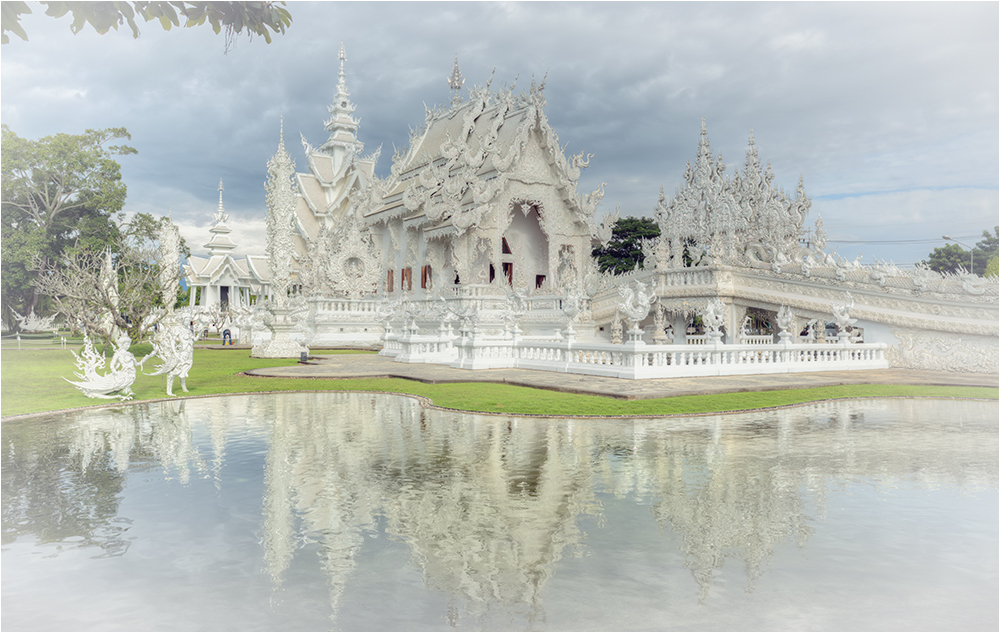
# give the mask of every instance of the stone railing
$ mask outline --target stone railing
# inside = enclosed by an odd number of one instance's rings
[[[386,331],[381,338],[382,344],[382,348],[379,352],[379,355],[394,357],[398,356],[402,351],[402,346],[399,340],[400,336],[399,332]]]
[[[570,341],[548,342],[536,341],[490,340],[462,337],[453,342],[458,354],[451,366],[467,369],[517,368],[633,379],[720,375],[785,373],[888,368],[886,345],[838,343],[818,346],[788,343],[748,344],[725,344],[718,342],[700,345],[647,345],[637,340],[621,345]]]
[[[384,301],[380,298],[355,299],[337,298],[320,298],[309,301],[315,305],[317,311],[322,312],[339,312],[376,314]]]
[[[673,271],[658,271],[654,277],[660,287],[669,287],[699,285],[709,285],[714,283],[713,269],[705,269],[692,268]]]
[[[763,345],[769,344],[774,342],[774,336],[770,334],[764,334],[762,335],[739,335],[738,339],[740,344]]]

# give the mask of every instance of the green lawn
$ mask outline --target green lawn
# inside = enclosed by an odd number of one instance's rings
[[[358,379],[340,380],[268,378],[241,376],[241,372],[255,368],[294,365],[295,359],[251,359],[248,350],[216,350],[196,349],[193,368],[187,381],[190,396],[277,391],[371,391],[405,393],[427,397],[438,406],[475,411],[519,414],[635,416],[651,416],[732,411],[787,405],[834,398],[907,396],[998,399],[998,390],[989,388],[870,385],[841,386],[809,389],[678,397],[646,400],[626,401],[597,396],[571,394],[499,384],[471,383],[430,385],[403,379]],[[71,353],[54,345],[47,349],[4,349],[0,359],[0,415],[7,416],[103,404],[113,402],[86,398],[62,378],[72,378],[75,368]],[[140,375],[133,386],[136,400],[165,398],[165,378]],[[179,381],[175,381],[174,391],[181,394]],[[144,367],[151,372],[156,363]],[[137,356],[146,351],[136,349]]]

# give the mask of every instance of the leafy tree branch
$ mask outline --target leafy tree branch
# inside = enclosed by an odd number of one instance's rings
[[[262,37],[267,43],[271,43],[271,33],[283,34],[292,21],[291,15],[284,7],[286,2],[214,2],[146,1],[72,2],[42,1],[46,8],[45,15],[57,18],[72,14],[71,31],[76,35],[89,24],[97,33],[104,34],[112,29],[118,30],[119,26],[127,25],[136,39],[140,34],[137,17],[146,22],[157,21],[164,30],[180,25],[180,18],[185,18],[184,27],[200,26],[208,22],[216,34],[225,31],[225,51],[229,50],[240,34],[246,32],[251,40],[256,35]],[[0,43],[9,44],[9,31],[27,42],[28,36],[21,24],[21,15],[33,13],[25,1],[2,2],[2,32]]]

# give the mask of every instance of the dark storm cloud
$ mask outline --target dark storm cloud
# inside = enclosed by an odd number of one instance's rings
[[[122,160],[129,191],[128,210],[172,214],[195,249],[206,240],[222,177],[227,208],[237,222],[237,242],[262,250],[266,162],[277,146],[281,116],[286,142],[300,170],[305,168],[299,133],[316,146],[326,138],[323,123],[336,86],[340,41],[348,48],[347,76],[367,153],[383,146],[378,171],[386,175],[394,148],[408,145],[409,130],[422,125],[425,107],[449,101],[446,78],[457,53],[467,88],[493,78],[494,89],[517,81],[518,92],[546,76],[547,114],[567,152],[595,154],[579,185],[584,193],[608,182],[603,210],[621,203],[623,214],[649,214],[662,184],[669,196],[679,186],[686,161],[694,157],[701,119],[705,117],[713,149],[733,169],[741,165],[751,128],[763,161],[771,161],[778,183],[791,191],[801,175],[834,240],[882,240],[937,237],[943,232],[971,236],[996,223],[998,191],[998,4],[984,3],[293,3],[293,26],[270,44],[242,39],[224,56],[222,39],[207,27],[166,31],[147,23],[137,41],[127,32],[69,34],[68,21],[44,17],[39,4],[24,23],[32,41],[5,44],[2,57],[3,121],[24,137],[110,126],[127,126],[140,153]],[[839,245],[842,255],[872,254],[906,264],[924,257],[931,246]]]

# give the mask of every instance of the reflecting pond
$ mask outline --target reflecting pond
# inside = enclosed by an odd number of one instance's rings
[[[2,424],[2,627],[7,630],[425,630],[456,629],[653,630],[673,629],[920,630],[997,630],[998,626],[998,403],[931,400],[840,401],[747,414],[661,419],[559,419],[487,416],[426,409],[408,397],[377,394],[305,393],[192,399],[56,414]]]

